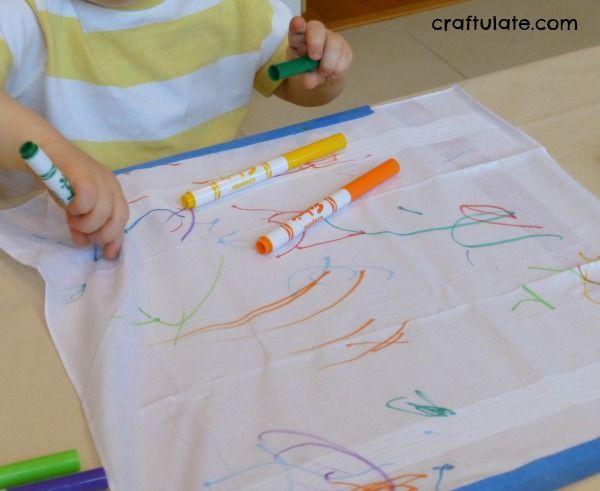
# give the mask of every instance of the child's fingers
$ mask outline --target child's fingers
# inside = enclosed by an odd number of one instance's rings
[[[74,241],[76,245],[81,246],[85,246],[89,244],[90,242],[86,235],[76,230],[70,229],[71,234]]]
[[[74,216],[84,215],[90,213],[95,207],[98,196],[99,190],[97,186],[93,181],[86,180],[80,183],[76,181],[73,184],[75,195],[73,200],[66,209],[69,214]]]
[[[124,237],[122,237],[106,245],[103,250],[103,254],[105,258],[111,260],[116,258],[121,248],[123,243]]]
[[[308,57],[314,60],[321,60],[324,50],[327,34],[327,30],[324,25],[320,22],[312,20],[307,23],[306,28],[305,39]]]
[[[303,17],[296,16],[292,18],[289,25],[288,42],[289,47],[296,56],[305,56],[306,54],[305,32],[307,23]]]
[[[111,201],[107,199],[101,199],[95,203],[95,205],[89,213],[75,216],[69,216],[68,219],[69,226],[73,229],[89,235],[101,229],[109,219],[111,217],[112,207]]]

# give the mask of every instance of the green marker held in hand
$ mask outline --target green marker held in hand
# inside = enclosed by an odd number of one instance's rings
[[[65,206],[71,202],[74,196],[74,192],[70,183],[39,146],[31,141],[28,141],[21,145],[20,150],[21,156],[35,174],[39,176],[43,182],[58,198]]]
[[[278,64],[270,65],[268,71],[269,76],[272,80],[276,81],[296,75],[313,71],[319,67],[320,61],[310,59],[307,55],[284,62]]]

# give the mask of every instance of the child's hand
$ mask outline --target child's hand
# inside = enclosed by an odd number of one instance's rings
[[[308,22],[302,17],[296,16],[290,20],[288,39],[289,45],[287,58],[292,59],[306,55],[313,60],[320,60],[319,68],[315,71],[301,75],[305,89],[311,90],[321,86],[331,87],[338,84],[343,85],[347,73],[351,65],[353,56],[351,48],[342,36],[329,30],[320,22],[312,20]]]
[[[128,205],[125,199],[118,181],[113,173],[79,149],[72,147],[66,150],[62,147],[59,159],[55,156],[52,160],[60,164],[60,168],[72,185],[75,195],[73,200],[66,209],[68,223],[74,242],[82,246],[93,242],[103,247],[105,259],[114,259],[118,254],[124,239],[124,229],[129,217]]]

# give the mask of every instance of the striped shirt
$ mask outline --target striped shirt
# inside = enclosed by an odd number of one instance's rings
[[[138,0],[128,7],[105,8],[79,0],[0,0],[0,84],[7,93],[44,117],[68,139],[108,167],[114,169],[202,147],[235,137],[248,108],[253,87],[264,95],[270,95],[278,85],[267,77],[267,65],[285,59],[290,11],[280,0]]]

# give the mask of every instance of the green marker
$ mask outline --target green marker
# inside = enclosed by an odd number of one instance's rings
[[[272,80],[276,81],[299,74],[313,71],[319,66],[320,62],[319,60],[311,60],[308,56],[304,56],[278,64],[270,65],[268,71],[269,76]]]
[[[28,460],[0,466],[0,489],[8,488],[77,472],[80,470],[80,462],[78,454],[75,449],[66,451]]]
[[[67,206],[75,195],[69,182],[60,171],[38,145],[30,141],[26,141],[20,148],[20,152],[21,156],[29,166],[41,179],[48,188]]]

